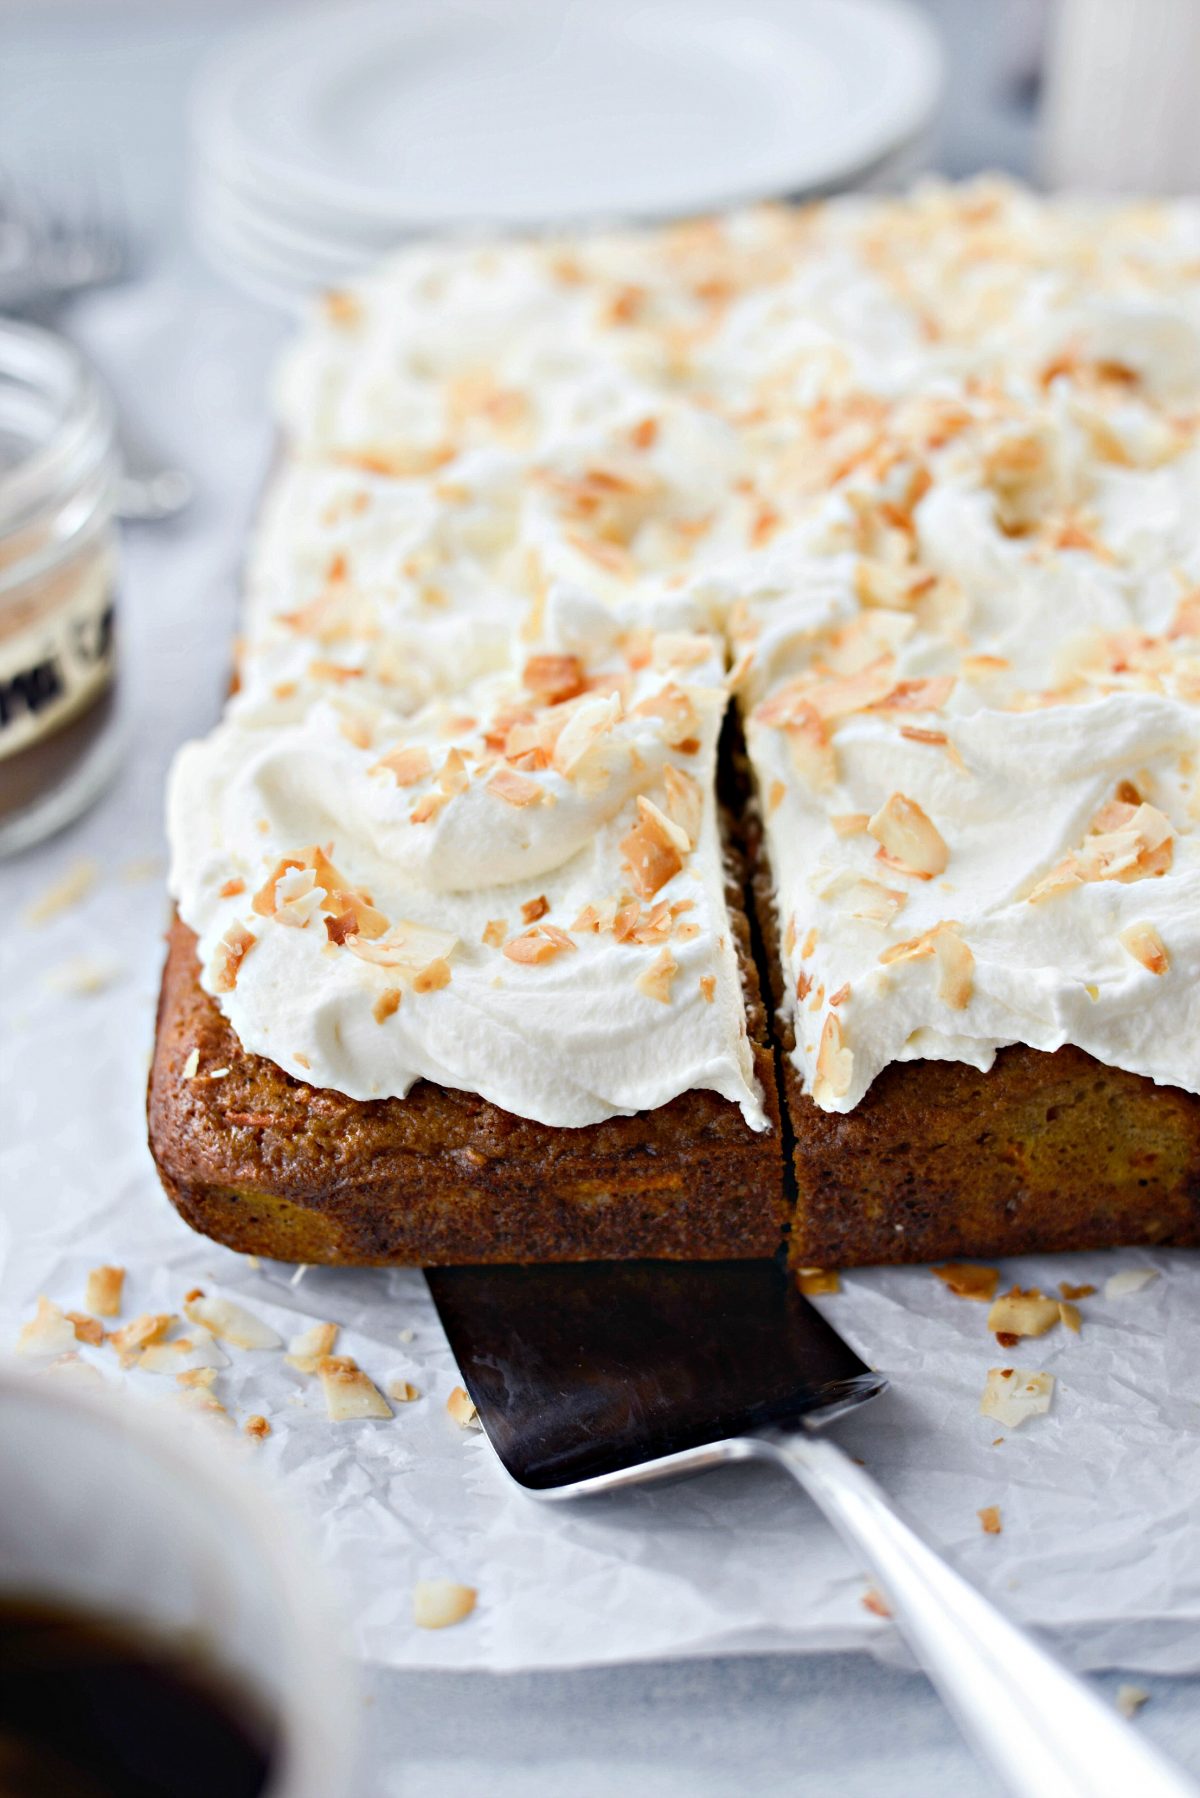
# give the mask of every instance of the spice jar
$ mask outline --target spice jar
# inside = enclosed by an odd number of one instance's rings
[[[112,410],[107,395],[76,350],[47,331],[0,318],[0,854],[15,852],[65,824],[95,799],[115,769],[119,745],[116,679],[114,498],[117,471]]]

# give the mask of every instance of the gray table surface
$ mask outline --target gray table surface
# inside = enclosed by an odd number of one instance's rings
[[[578,1798],[624,1790],[643,1798],[703,1798],[746,1791],[872,1798],[967,1798],[990,1791],[926,1681],[858,1656],[724,1658],[567,1673],[504,1676],[367,1672],[360,1798],[453,1798],[456,1793],[528,1798],[567,1791]],[[272,6],[196,0],[0,0],[0,168],[60,181],[92,166],[119,175],[142,255],[140,278],[156,292],[155,378],[147,381],[142,336],[123,322],[121,293],[80,307],[68,323],[98,355],[130,419],[186,463],[194,420],[263,400],[222,386],[223,366],[261,381],[283,328],[280,320],[222,285],[197,259],[187,235],[184,99],[198,59],[233,23]],[[135,637],[134,727],[156,746],[203,727],[214,703],[233,614],[236,556],[269,442],[264,406],[260,464],[209,462],[192,512],[173,528],[131,536],[125,551],[125,597]],[[995,163],[1026,171],[1031,159],[1031,122],[1012,97],[1015,35],[1031,13],[1028,0],[926,0],[947,36],[952,80],[934,154],[955,174]],[[1200,1773],[1200,1684],[1154,1677],[1139,1727]],[[213,589],[209,616],[185,618],[162,605],[182,557],[203,562],[209,544]],[[163,770],[159,751],[132,757],[104,808],[117,818],[131,806],[158,806]],[[169,371],[195,335],[203,336],[205,355],[181,386]],[[1112,1693],[1124,1676],[1114,1672],[1097,1682]]]

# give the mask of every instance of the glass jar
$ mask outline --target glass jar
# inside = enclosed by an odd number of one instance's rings
[[[0,318],[0,854],[16,852],[70,821],[96,798],[115,770],[119,749],[116,673],[115,594],[116,549],[113,510],[117,471],[112,407],[104,390],[75,349],[47,331]]]

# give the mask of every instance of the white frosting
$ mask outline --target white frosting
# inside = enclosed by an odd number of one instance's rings
[[[173,891],[200,938],[206,979],[245,1044],[302,1077],[361,1097],[404,1093],[419,1076],[475,1091],[522,1115],[573,1126],[712,1087],[763,1127],[725,907],[712,778],[724,685],[721,632],[733,654],[781,917],[798,1067],[819,1105],[849,1110],[888,1062],[925,1056],[988,1064],[1001,1044],[1080,1045],[1105,1061],[1200,1091],[1196,978],[1200,947],[1193,771],[1200,678],[1200,610],[1185,597],[1200,581],[1200,217],[1194,208],[1048,205],[1012,189],[978,186],[573,242],[410,250],[312,322],[282,369],[278,403],[290,454],[267,501],[251,560],[239,692],[217,733],[182,752],[172,784]],[[703,805],[676,872],[641,903],[641,915],[689,899],[652,941],[622,940],[604,903],[630,897],[627,839],[646,800],[665,812],[679,772],[701,783]],[[437,929],[386,964],[331,936],[310,869],[285,875],[271,916],[249,902],[281,860],[317,843],[390,932]],[[569,696],[562,768],[496,727],[497,715],[524,709],[536,734],[554,698],[521,685],[528,657],[574,658],[588,689]],[[897,793],[939,865],[927,880],[881,861],[863,825]],[[533,964],[505,955],[529,901],[575,944]],[[644,703],[668,687],[693,709],[696,744]],[[501,768],[536,784],[534,803],[509,805],[488,788]],[[674,966],[665,1003],[644,980],[665,952]],[[227,942],[254,936],[231,978]],[[404,785],[378,763],[404,749]]]

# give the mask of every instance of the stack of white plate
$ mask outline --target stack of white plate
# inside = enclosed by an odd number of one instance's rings
[[[911,163],[936,109],[941,79],[940,48],[921,14],[901,0],[360,0],[277,19],[231,43],[202,78],[193,111],[195,223],[210,260],[245,288],[288,306],[348,278],[409,237],[436,232],[549,227],[601,220],[660,219],[766,197],[809,195],[873,181]]]

